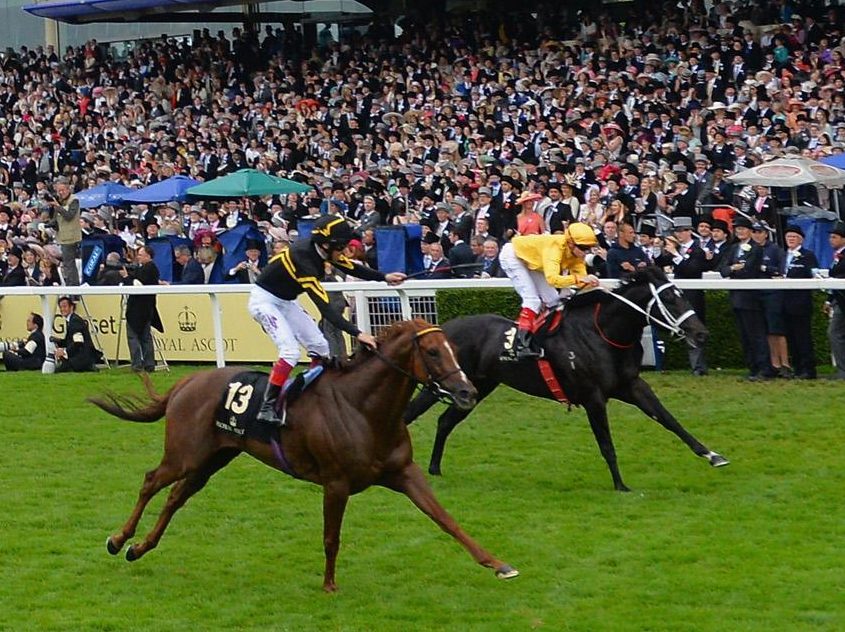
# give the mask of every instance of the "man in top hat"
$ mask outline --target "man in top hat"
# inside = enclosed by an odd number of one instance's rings
[[[815,355],[812,332],[813,294],[812,290],[785,290],[784,295],[783,307],[785,330],[789,351],[791,356],[796,379],[816,379]],[[812,278],[819,265],[815,253],[803,246],[804,234],[800,226],[790,225],[785,228],[784,238],[786,243],[786,250],[783,262],[782,276],[786,278]]]
[[[828,333],[831,350],[836,366],[836,372],[831,378],[839,380],[845,380],[845,291],[835,289],[826,303],[826,311],[830,317]],[[845,278],[845,222],[836,222],[829,235],[829,242],[832,249],[832,262],[829,271],[829,278]]]
[[[692,228],[692,220],[687,217],[676,217],[672,235],[665,237],[665,252],[655,260],[656,265],[663,267],[670,266],[673,270],[675,277],[682,279],[701,279],[703,272],[708,268],[706,254],[699,241],[694,235]],[[708,368],[703,347],[688,347],[688,356],[691,369],[694,375],[699,376],[707,375]],[[702,322],[706,322],[706,308],[704,290],[685,290],[684,294],[698,317]]]
[[[723,220],[717,220],[713,219],[711,223],[710,228],[711,239],[705,245],[705,253],[708,264],[708,270],[715,271],[719,271],[722,260],[729,250],[730,238],[730,230],[728,224]]]
[[[696,201],[695,196],[691,190],[685,173],[679,175],[678,179],[675,183],[675,191],[671,196],[674,206],[672,213],[673,218],[685,217],[691,220],[696,214]]]
[[[494,202],[493,194],[491,188],[487,187],[479,187],[478,194],[479,206],[475,213],[474,218],[477,227],[477,220],[483,218],[487,220],[489,232],[492,236],[498,240],[502,239],[504,229],[500,209]]]
[[[261,271],[261,263],[260,258],[265,249],[265,245],[262,241],[253,239],[248,239],[246,244],[245,259],[227,271],[225,277],[225,281],[235,281],[239,283],[248,284],[254,283]]]
[[[769,350],[766,338],[766,326],[762,306],[754,290],[729,290],[729,298],[739,331],[746,364],[749,370],[748,381],[757,381],[774,378],[774,372],[770,364]],[[743,279],[760,279],[763,251],[751,238],[752,222],[743,216],[738,216],[733,222],[736,240],[729,248],[721,262],[720,273],[724,278]]]
[[[8,250],[7,255],[8,265],[5,273],[0,284],[5,287],[12,286],[27,286],[27,280],[26,273],[21,264],[23,253],[21,247],[14,246]]]

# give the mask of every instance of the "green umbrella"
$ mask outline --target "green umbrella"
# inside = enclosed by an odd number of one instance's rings
[[[311,190],[311,186],[295,181],[275,176],[253,169],[242,169],[231,174],[223,176],[195,186],[187,190],[188,194],[199,197],[213,197],[232,198],[299,193],[305,193]]]

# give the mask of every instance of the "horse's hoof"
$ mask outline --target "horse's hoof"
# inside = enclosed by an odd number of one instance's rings
[[[338,590],[338,586],[334,583],[330,583],[332,584],[324,584],[323,586],[323,590],[327,593],[336,593]]]
[[[127,549],[125,557],[126,561],[131,562],[138,560],[142,556],[136,553],[136,551],[134,544]]]
[[[115,545],[113,541],[111,535],[107,540],[106,547],[107,545],[107,550],[110,555],[117,555],[120,551],[122,547]]]
[[[731,463],[724,457],[716,453],[710,454],[709,461],[710,465],[714,467],[721,467],[729,465]]]
[[[496,577],[500,579],[509,579],[517,577],[519,575],[519,571],[509,565],[505,564],[496,570]]]
[[[620,484],[615,487],[615,490],[621,492],[631,492],[631,489],[625,485],[624,484]]]
[[[442,476],[442,472],[441,472],[440,468],[434,468],[430,467],[428,471],[430,475],[435,476]]]

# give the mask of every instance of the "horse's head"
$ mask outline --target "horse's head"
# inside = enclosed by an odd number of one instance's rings
[[[672,334],[685,339],[690,346],[701,347],[706,341],[710,332],[697,316],[681,290],[672,282],[667,277],[661,269],[655,266],[648,266],[637,271],[628,281],[619,293],[624,296],[626,287],[632,289],[641,288],[642,297],[635,301],[646,316],[650,322],[668,331]]]
[[[415,350],[412,372],[413,377],[439,394],[448,397],[459,409],[468,410],[475,406],[477,399],[477,391],[458,364],[456,355],[443,331],[438,327],[417,318],[413,323],[413,342]]]

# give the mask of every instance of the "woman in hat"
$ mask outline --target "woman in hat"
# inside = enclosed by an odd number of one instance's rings
[[[501,251],[500,260],[502,269],[512,281],[515,289],[520,296],[522,308],[520,312],[514,352],[517,360],[538,358],[539,352],[531,348],[531,332],[536,318],[543,306],[550,310],[557,309],[561,300],[559,290],[566,288],[596,287],[599,283],[598,278],[587,273],[584,257],[597,245],[596,234],[590,226],[578,222],[570,224],[563,234],[515,236]]]
[[[542,199],[542,195],[528,191],[524,191],[516,201],[520,208],[517,217],[517,231],[519,235],[538,235],[544,233],[544,224],[542,216],[535,209],[536,202]]]

